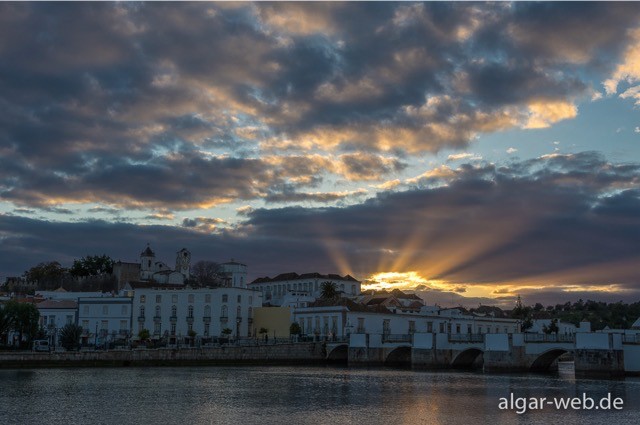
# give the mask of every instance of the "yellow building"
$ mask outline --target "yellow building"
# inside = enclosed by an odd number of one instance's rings
[[[267,334],[269,339],[274,338],[288,338],[290,335],[290,327],[292,322],[291,315],[291,309],[288,307],[259,307],[254,309],[253,334],[257,337],[264,337],[264,334],[259,334],[262,328],[267,329],[268,333]]]

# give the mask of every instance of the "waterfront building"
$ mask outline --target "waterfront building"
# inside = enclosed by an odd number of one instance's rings
[[[293,319],[300,325],[303,335],[327,338],[338,337],[346,337],[352,333],[367,333],[387,335],[410,335],[417,332],[426,333],[445,333],[459,335],[498,333],[519,333],[519,322],[516,320],[466,314],[458,309],[440,309],[434,306],[424,306],[418,312],[408,313],[400,311],[393,312],[382,306],[373,308],[344,299],[336,303],[329,303],[325,305],[320,302],[308,307],[295,309],[293,313]]]
[[[273,306],[282,306],[286,299],[292,299],[288,295],[294,292],[298,296],[307,296],[313,298],[320,298],[322,291],[322,284],[325,282],[331,282],[335,284],[338,291],[347,296],[356,296],[360,294],[361,288],[361,283],[349,275],[343,276],[332,274],[308,273],[299,275],[293,272],[278,275],[273,278],[265,277],[259,278],[249,283],[248,288],[260,291],[263,295],[264,303]]]
[[[47,334],[51,346],[54,347],[58,345],[58,332],[65,326],[69,324],[75,324],[77,320],[77,303],[75,300],[63,299],[49,299],[38,303],[36,306],[39,312],[40,316],[39,320],[40,326]]]
[[[206,340],[216,337],[227,336],[243,338],[254,335],[253,321],[254,309],[262,306],[262,294],[258,291],[236,287],[192,288],[179,285],[160,285],[149,282],[133,282],[126,287],[133,300],[134,335],[147,328],[154,339],[165,338],[172,344],[193,335]],[[231,333],[223,333],[227,328]]]
[[[247,288],[247,265],[234,261],[232,258],[231,261],[220,264],[219,269],[219,274],[223,277],[224,285],[228,287]]]
[[[132,298],[120,296],[119,297],[79,297],[77,301],[78,317],[77,324],[83,328],[81,343],[84,345],[90,344],[102,345],[106,342],[115,342],[119,340],[125,340],[130,336],[132,320]]]

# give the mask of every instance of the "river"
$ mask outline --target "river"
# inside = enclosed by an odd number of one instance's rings
[[[556,424],[638,424],[640,416],[640,379],[610,380],[576,379],[566,371],[551,375],[496,375],[473,372],[424,371],[378,368],[256,366],[210,366],[200,367],[0,369],[0,424],[242,424],[372,424]],[[579,397],[622,399],[623,407],[619,410],[568,410],[547,406],[518,415],[516,409],[499,409],[501,398],[510,398],[511,393],[516,397],[554,398]]]

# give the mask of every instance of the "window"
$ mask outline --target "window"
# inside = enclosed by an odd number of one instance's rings
[[[210,327],[209,323],[205,323],[204,328],[204,336],[209,336],[210,328]]]
[[[461,326],[460,324],[456,324],[456,333],[458,334],[462,332],[460,332],[461,330]]]
[[[83,320],[82,322],[82,326],[83,330],[88,330],[89,326],[89,320]]]
[[[221,311],[221,317],[226,318],[228,317],[228,310],[226,305],[223,305]]]
[[[211,301],[211,294],[205,294],[205,303],[210,303]]]
[[[156,306],[155,309],[155,316],[158,317],[161,315],[161,310],[160,306]]]
[[[252,318],[252,307],[249,307],[248,310],[248,318]]]
[[[49,320],[50,320],[49,324],[51,327],[55,326],[55,316],[49,316]]]
[[[383,334],[390,334],[390,319],[384,319],[383,322]]]
[[[428,333],[432,333],[433,331],[433,322],[429,321],[428,323],[427,321],[427,331]]]
[[[204,309],[204,317],[210,317],[211,315],[211,307],[208,305],[206,305]]]
[[[144,306],[140,306],[140,317],[144,317],[145,315],[145,308]]]
[[[363,333],[365,332],[364,321],[366,319],[362,318],[358,318],[357,321],[358,325],[357,329],[357,333]]]
[[[241,303],[242,298],[241,295],[238,295],[237,298],[237,303]]]
[[[161,323],[158,322],[154,324],[154,333],[155,335],[159,335],[161,331]]]
[[[73,316],[71,315],[67,315],[66,318],[66,324],[72,324],[73,320]]]
[[[194,294],[189,294],[188,297],[188,302],[190,303],[194,303]]]
[[[84,305],[83,308],[83,313],[84,315],[88,315],[89,313],[89,305]]]
[[[445,327],[444,329],[445,324],[442,322],[440,322],[439,325],[439,333],[444,333],[445,331]]]
[[[188,331],[189,333],[193,331],[193,325],[192,323],[188,323]]]
[[[103,331],[107,331],[108,329],[108,321],[106,320],[102,320],[101,323],[101,330]]]
[[[193,318],[194,308],[192,305],[189,305],[188,308],[188,316],[189,318]]]
[[[109,313],[109,309],[107,305],[104,305],[102,309],[102,314],[104,315],[108,315]]]
[[[224,303],[228,302],[228,296],[227,294],[223,294],[222,297],[222,302]]]
[[[177,317],[177,307],[176,305],[172,305],[171,310],[171,316],[173,317]]]
[[[176,323],[171,323],[170,327],[170,331],[171,335],[175,335],[176,333]]]
[[[179,295],[175,294],[173,295],[172,296],[172,303],[177,303],[178,301],[178,296]]]
[[[123,315],[127,315],[128,313],[128,309],[126,305],[123,305],[121,308],[121,314]]]
[[[161,303],[161,295],[156,295],[156,303]]]
[[[351,285],[351,294],[354,295],[356,294],[356,289],[355,285]]]
[[[415,333],[415,321],[409,321],[409,330],[408,328],[409,334],[411,334]]]
[[[146,301],[146,297],[145,295],[141,295],[140,298],[140,303],[143,303],[143,305]]]
[[[467,333],[470,334],[472,333],[472,326],[473,325],[469,324],[467,326]]]
[[[122,331],[126,331],[128,329],[127,322],[126,320],[120,320],[120,330]]]

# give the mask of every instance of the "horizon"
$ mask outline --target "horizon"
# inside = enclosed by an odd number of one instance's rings
[[[584,300],[633,303],[640,300],[640,83],[640,3],[624,3],[95,3],[0,3],[0,179],[0,280],[21,274],[41,262],[58,261],[64,266],[84,256],[105,254],[118,261],[136,262],[148,242],[160,258],[172,266],[176,250],[186,247],[194,260],[227,261],[232,258],[247,265],[251,279],[293,271],[348,274],[363,282],[363,289],[411,289],[442,305],[513,305],[519,294],[526,305],[547,305]]]

